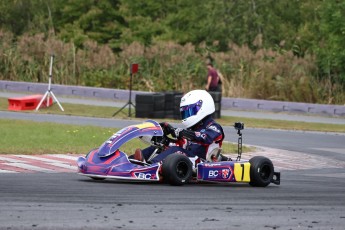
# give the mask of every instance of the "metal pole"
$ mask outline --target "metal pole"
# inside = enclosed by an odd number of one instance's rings
[[[132,86],[132,75],[133,75],[131,70],[130,79],[130,84],[129,99],[129,117],[131,117],[131,104],[132,104],[131,100]]]
[[[49,106],[50,96],[52,96],[54,100],[55,100],[62,111],[64,111],[63,107],[61,105],[56,97],[53,93],[51,89],[52,75],[53,65],[54,55],[52,54],[50,58],[49,76],[48,83],[48,89],[44,95],[40,102],[36,108],[36,112],[39,109],[45,99],[47,99],[47,107]]]

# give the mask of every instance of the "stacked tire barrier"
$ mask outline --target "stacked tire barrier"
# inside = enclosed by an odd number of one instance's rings
[[[177,92],[174,91],[170,92],[165,92],[165,118],[178,119],[180,119],[180,114],[179,107],[181,99],[183,95],[183,93],[181,92]]]
[[[221,107],[222,93],[220,92],[209,92],[213,99],[215,104],[215,112],[212,117],[216,119],[220,118],[221,116]]]
[[[183,96],[183,94],[179,95],[175,95],[174,100],[175,105],[174,114],[174,118],[180,120],[181,120],[180,105],[181,100]]]
[[[136,117],[139,118],[164,118],[165,116],[165,95],[162,93],[156,93],[152,94],[137,94],[135,98],[136,110]]]
[[[172,92],[157,93],[149,94],[137,94],[135,98],[136,110],[136,118],[162,118],[179,119],[180,114],[179,109],[179,105],[183,94],[180,92],[176,92],[172,91]]]
[[[136,112],[136,118],[164,118],[175,119],[180,120],[180,114],[179,107],[183,92],[172,91],[170,92],[159,93],[145,94],[137,94],[135,98]],[[209,92],[214,100],[215,104],[215,113],[213,114],[213,118],[221,118],[221,92]]]

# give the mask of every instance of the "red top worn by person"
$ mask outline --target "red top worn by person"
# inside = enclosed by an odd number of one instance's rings
[[[219,76],[218,75],[217,70],[213,67],[212,63],[207,63],[208,74],[207,75],[207,83],[205,89],[208,91],[218,91]]]

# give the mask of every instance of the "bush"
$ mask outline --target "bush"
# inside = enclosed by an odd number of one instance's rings
[[[136,42],[121,47],[122,52],[116,55],[108,45],[100,45],[93,41],[87,40],[83,43],[82,48],[77,49],[73,43],[65,43],[53,37],[46,37],[42,34],[31,35],[25,34],[15,41],[11,33],[0,31],[0,79],[5,80],[39,82],[47,82],[50,56],[54,52],[55,58],[53,67],[54,83],[59,84],[92,86],[125,89],[129,88],[129,66],[133,63],[139,63],[139,72],[133,77],[133,90],[154,91],[169,91],[176,90],[186,92],[193,89],[205,87],[207,73],[205,63],[206,55],[211,55],[214,59],[217,67],[224,77],[223,84],[223,97],[238,97],[302,102],[343,104],[345,96],[343,87],[335,82],[318,78],[315,57],[306,53],[303,58],[295,56],[292,51],[283,50],[278,48],[274,50],[262,48],[253,51],[246,45],[240,46],[230,43],[228,52],[210,52],[204,44],[197,47],[189,43],[182,45],[170,41],[162,42],[157,42],[150,46],[146,47]]]

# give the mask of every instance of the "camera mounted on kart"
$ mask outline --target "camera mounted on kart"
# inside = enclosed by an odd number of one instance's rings
[[[244,128],[244,123],[240,122],[236,122],[234,123],[234,127],[237,131],[238,136],[239,134],[238,141],[238,152],[237,161],[240,161],[241,160],[242,150],[242,135],[241,130],[245,129]]]
[[[234,124],[234,128],[237,130],[243,130],[244,128],[244,123],[240,122],[235,122]]]

